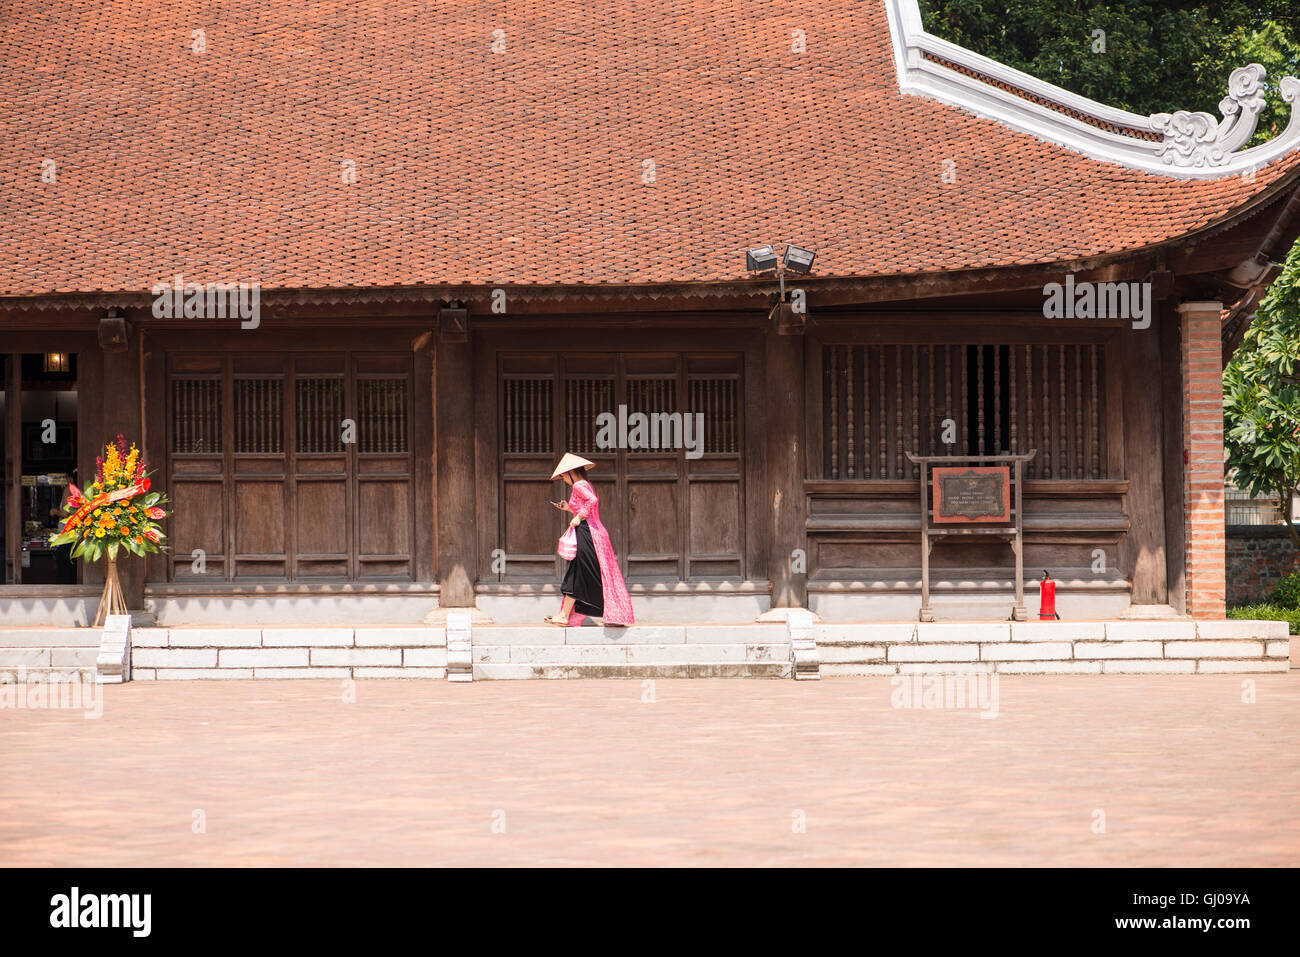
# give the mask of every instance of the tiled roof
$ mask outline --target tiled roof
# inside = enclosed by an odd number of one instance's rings
[[[267,288],[473,284],[674,283],[743,279],[745,246],[790,241],[817,250],[817,276],[865,276],[1052,262],[1156,244],[1216,221],[1296,166],[1296,153],[1259,172],[1256,179],[1175,180],[1102,163],[932,100],[899,94],[881,0],[815,0],[791,6],[740,0],[514,0],[428,3],[411,0],[228,0],[219,4],[114,0],[5,0],[0,21],[0,295],[143,290],[180,272],[189,280],[258,282]],[[806,53],[791,50],[797,29],[806,37]],[[207,50],[193,52],[197,30],[203,30]],[[343,182],[347,161],[355,163],[355,183]],[[52,159],[56,182],[41,181]]]

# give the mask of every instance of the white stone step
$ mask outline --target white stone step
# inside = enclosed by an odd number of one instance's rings
[[[59,627],[0,627],[0,649],[19,647],[99,647],[102,630],[93,628]]]
[[[543,624],[474,625],[473,630],[474,645],[631,645],[768,644],[788,642],[787,631],[784,622],[772,623],[745,622],[733,624],[688,623],[635,625],[627,627],[594,626],[562,627]]]
[[[742,623],[733,625],[649,625],[620,628],[585,627],[563,628],[543,625],[479,626],[473,629],[473,674],[475,679],[594,678],[791,677],[791,648],[785,624]]]
[[[789,643],[753,644],[701,644],[559,645],[524,644],[502,645],[481,645],[475,642],[473,649],[473,663],[566,665],[679,664],[725,664],[790,662],[790,647]]]
[[[474,680],[526,679],[541,678],[622,678],[626,679],[747,677],[752,678],[791,678],[793,664],[785,662],[693,663],[661,664],[584,664],[580,665],[504,663],[476,663],[473,667]]]

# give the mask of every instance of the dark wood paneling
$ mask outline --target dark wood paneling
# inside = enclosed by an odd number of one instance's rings
[[[564,567],[553,551],[565,520],[545,503],[567,497],[569,490],[549,478],[555,462],[566,449],[583,454],[598,464],[587,474],[601,500],[600,513],[629,581],[670,582],[695,578],[736,579],[746,575],[745,448],[749,426],[741,355],[732,352],[596,351],[520,351],[492,348],[491,372],[486,360],[480,362],[480,376],[489,376],[490,385],[477,391],[491,400],[493,416],[480,413],[480,429],[489,428],[497,453],[489,467],[498,493],[482,509],[480,577],[523,582],[555,581]],[[687,459],[685,449],[599,449],[596,442],[597,416],[626,404],[629,417],[636,413],[673,415],[685,426],[684,415],[701,414],[704,424],[704,446],[700,457]],[[508,560],[504,575],[493,569],[493,549],[504,549]],[[701,529],[725,526],[725,535],[701,535]]]
[[[908,480],[850,482],[824,480],[807,482],[809,558],[809,578],[815,582],[854,582],[918,580],[920,520],[916,482]],[[1112,555],[1129,528],[1122,506],[1130,483],[1122,480],[1086,481],[1042,480],[1024,483],[1025,567],[1092,575],[1093,550],[1100,547]],[[937,544],[931,558],[933,568],[967,568],[975,578],[985,573],[1006,577],[1014,566],[1014,557],[1005,543],[956,541]],[[1120,571],[1109,567],[1105,577],[1112,580],[1124,577]]]
[[[168,353],[166,394],[169,485],[184,510],[202,509],[206,517],[178,516],[173,520],[172,580],[191,578],[192,549],[206,551],[206,580],[413,580],[418,542],[414,521],[411,352],[322,352]],[[343,419],[355,422],[355,441],[344,441]]]

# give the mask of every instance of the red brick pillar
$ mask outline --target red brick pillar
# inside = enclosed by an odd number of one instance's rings
[[[1222,618],[1225,614],[1225,529],[1224,498],[1225,476],[1223,438],[1221,303],[1214,301],[1183,302],[1178,308],[1182,318],[1181,377],[1183,388],[1183,419],[1186,591],[1186,611],[1193,618]]]

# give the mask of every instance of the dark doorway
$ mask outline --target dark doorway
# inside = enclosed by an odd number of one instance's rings
[[[78,421],[77,356],[72,352],[11,354],[5,357],[4,390],[0,397],[0,418],[3,422],[4,466],[3,528],[4,582],[10,584],[75,584],[78,579],[78,566],[70,557],[71,545],[52,547],[47,542],[60,526],[70,483],[81,483],[77,473],[77,435]]]

